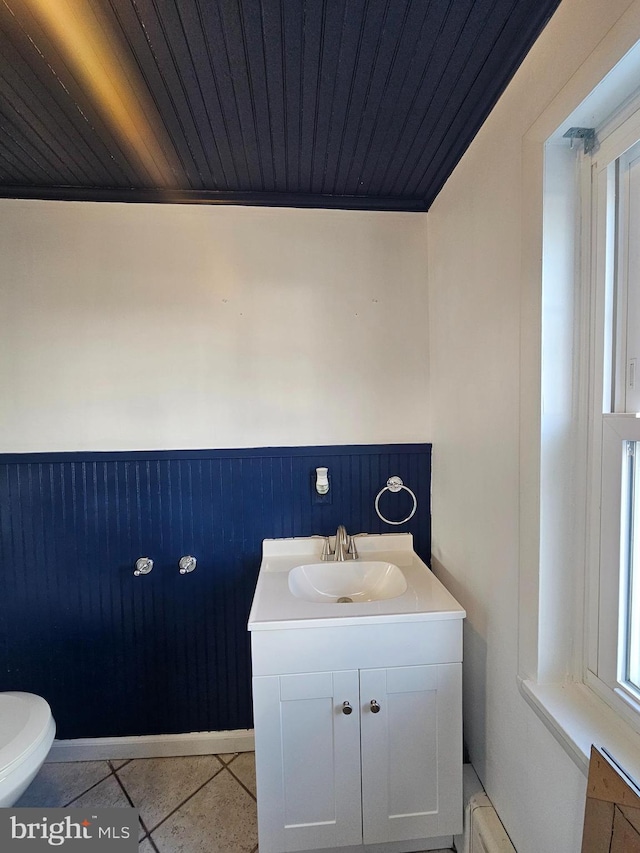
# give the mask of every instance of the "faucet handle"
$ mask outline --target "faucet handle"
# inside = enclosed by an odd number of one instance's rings
[[[330,544],[329,537],[324,537],[324,541],[323,546],[321,557],[321,561],[329,561],[333,559],[335,552],[331,550]]]
[[[360,533],[358,534],[354,534],[350,536],[349,541],[348,550],[347,554],[349,559],[357,560],[359,556],[356,546],[355,539],[357,537],[367,536],[367,533]]]
[[[318,534],[314,534],[309,538],[319,538],[323,540],[323,543],[321,555],[321,561],[328,561],[333,559],[334,553],[331,549],[330,544],[329,537]]]

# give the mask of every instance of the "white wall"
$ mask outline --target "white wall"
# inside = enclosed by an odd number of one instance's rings
[[[522,460],[537,454],[535,427],[522,429],[521,414],[540,412],[539,356],[542,208],[542,160],[534,165],[522,152],[532,150],[526,138],[531,127],[547,113],[553,117],[545,133],[550,134],[640,35],[640,3],[623,0],[564,0],[428,214],[432,419],[433,429],[433,545],[435,570],[466,608],[464,682],[466,739],[472,760],[519,853],[576,853],[580,850],[586,779],[521,696],[517,688],[519,569],[523,541],[535,541],[537,517],[519,509],[537,503],[522,469]],[[538,297],[531,299],[524,286],[531,263],[537,270]],[[531,170],[536,168],[534,194],[523,193],[523,186],[532,186]],[[573,600],[563,602],[569,615],[574,609]],[[536,619],[534,596],[529,603]]]
[[[427,302],[426,285],[426,216],[421,214],[166,205],[102,204],[0,200],[0,452],[227,447],[425,441],[429,439]]]

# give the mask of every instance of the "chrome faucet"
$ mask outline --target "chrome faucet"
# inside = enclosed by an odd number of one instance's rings
[[[326,561],[336,561],[341,562],[358,559],[358,554],[353,536],[349,536],[344,525],[339,525],[336,533],[334,550],[330,549],[329,537],[326,538],[324,543],[321,560]]]
[[[334,554],[334,561],[340,562],[344,562],[347,558],[348,551],[349,547],[348,536],[344,525],[339,525],[336,532]]]

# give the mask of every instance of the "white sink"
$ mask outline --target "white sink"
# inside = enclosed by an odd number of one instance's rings
[[[358,540],[359,560],[342,562],[320,561],[324,542],[318,537],[264,540],[262,560],[249,619],[249,629],[253,632],[306,628],[361,626],[394,623],[426,622],[464,618],[465,611],[431,572],[413,549],[412,534],[387,534],[370,534]],[[351,598],[353,603],[338,603],[338,598]]]
[[[359,561],[325,562],[298,565],[289,572],[288,579],[289,590],[296,597],[311,602],[332,604],[339,603],[349,604],[375,601],[395,598],[402,595],[407,589],[407,582],[402,570],[392,563],[384,561]]]

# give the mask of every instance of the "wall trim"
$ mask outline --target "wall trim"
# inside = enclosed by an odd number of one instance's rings
[[[143,461],[254,458],[290,458],[327,454],[338,456],[371,455],[372,453],[405,454],[431,452],[431,442],[389,443],[380,443],[349,445],[327,445],[270,447],[171,449],[120,450],[106,451],[94,450],[72,451],[30,451],[14,453],[0,453],[0,464],[76,462]]]
[[[56,187],[37,187],[22,185],[0,185],[0,198],[68,201],[75,202],[112,202],[158,204],[197,204],[272,207],[336,209],[348,210],[426,212],[427,206],[423,198],[412,198],[325,194],[313,193],[229,191],[225,192],[209,190],[173,190],[149,188],[117,188],[60,186]]]
[[[176,734],[141,736],[86,738],[63,740],[54,740],[45,763],[115,759],[149,758],[168,757],[254,751],[254,732],[252,728],[226,731],[196,732],[181,734]]]

